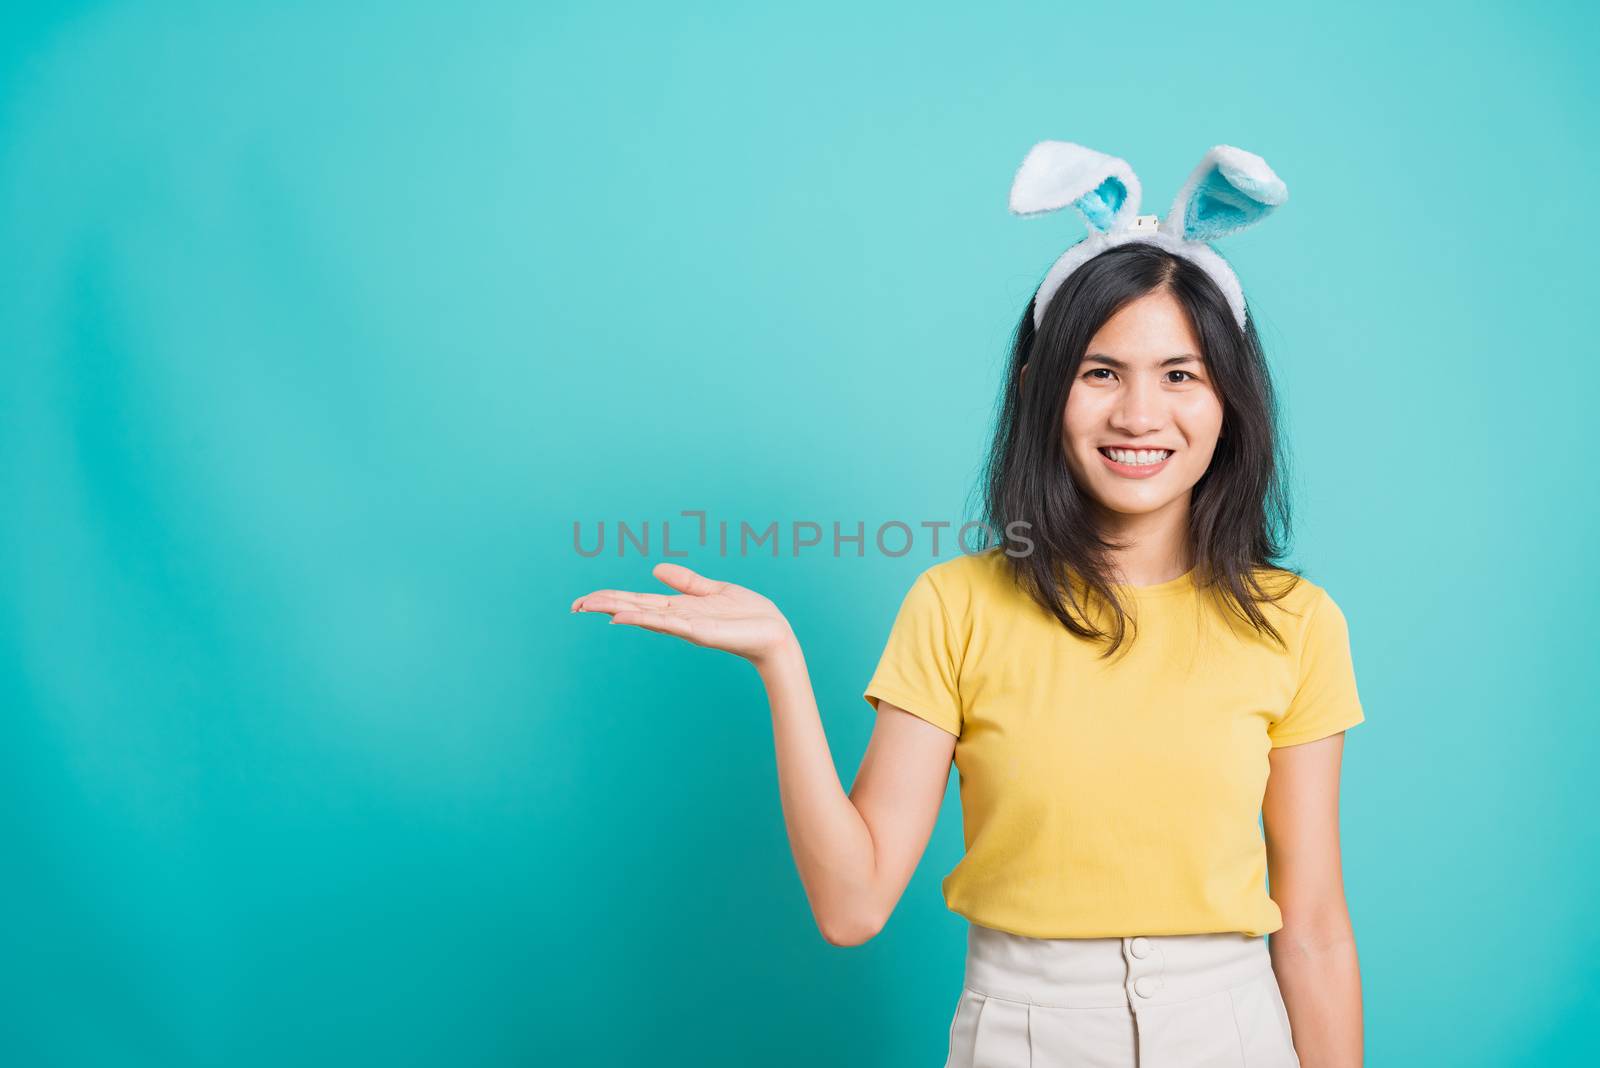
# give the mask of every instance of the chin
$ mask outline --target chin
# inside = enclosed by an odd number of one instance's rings
[[[1098,503],[1109,511],[1130,516],[1154,513],[1162,510],[1173,503],[1178,498],[1144,499],[1121,499],[1097,494]]]
[[[1108,484],[1108,479],[1097,477],[1087,483],[1090,493],[1102,507],[1114,512],[1127,515],[1138,515],[1161,511],[1184,497],[1187,487],[1174,492],[1170,483],[1176,483],[1175,479],[1166,485],[1128,483],[1121,480],[1110,480],[1115,484]],[[1167,477],[1152,481],[1170,482]]]

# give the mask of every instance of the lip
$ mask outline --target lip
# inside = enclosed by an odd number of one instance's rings
[[[1158,463],[1145,465],[1129,465],[1111,459],[1097,449],[1096,452],[1106,466],[1119,476],[1132,479],[1147,479],[1161,472],[1170,462],[1176,454],[1175,450],[1169,451],[1168,457]],[[1103,446],[1107,448],[1119,448],[1119,446]]]

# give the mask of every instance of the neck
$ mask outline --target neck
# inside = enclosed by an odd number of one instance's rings
[[[1136,586],[1152,586],[1180,577],[1194,566],[1194,556],[1189,534],[1189,494],[1153,513],[1127,514],[1100,509],[1099,523],[1102,534],[1122,546],[1111,551],[1111,561],[1125,584]]]

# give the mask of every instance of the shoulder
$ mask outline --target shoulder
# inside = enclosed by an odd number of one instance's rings
[[[955,556],[927,567],[918,578],[931,584],[940,595],[950,601],[966,604],[1002,593],[1014,583],[1013,574],[1008,561],[999,546],[976,553],[960,552]]]
[[[906,595],[908,601],[914,602],[925,611],[932,611],[935,605],[950,623],[964,631],[970,630],[973,618],[984,616],[995,604],[1015,595],[1016,586],[1013,571],[1000,548],[970,554],[962,552],[927,566],[917,573]]]
[[[1289,634],[1302,635],[1315,623],[1325,625],[1331,622],[1343,624],[1343,615],[1337,603],[1325,587],[1304,576],[1278,568],[1258,568],[1255,573],[1262,588],[1274,596],[1275,600],[1262,603],[1262,609],[1276,625],[1282,624]]]
[[[1292,611],[1297,611],[1314,604],[1326,593],[1320,585],[1303,575],[1282,568],[1272,567],[1260,567],[1253,570],[1253,574],[1258,584],[1280,607]]]

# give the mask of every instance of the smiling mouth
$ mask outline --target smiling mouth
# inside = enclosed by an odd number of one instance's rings
[[[1173,450],[1131,450],[1100,447],[1097,451],[1107,458],[1115,462],[1129,466],[1154,466],[1163,462],[1173,454]]]

